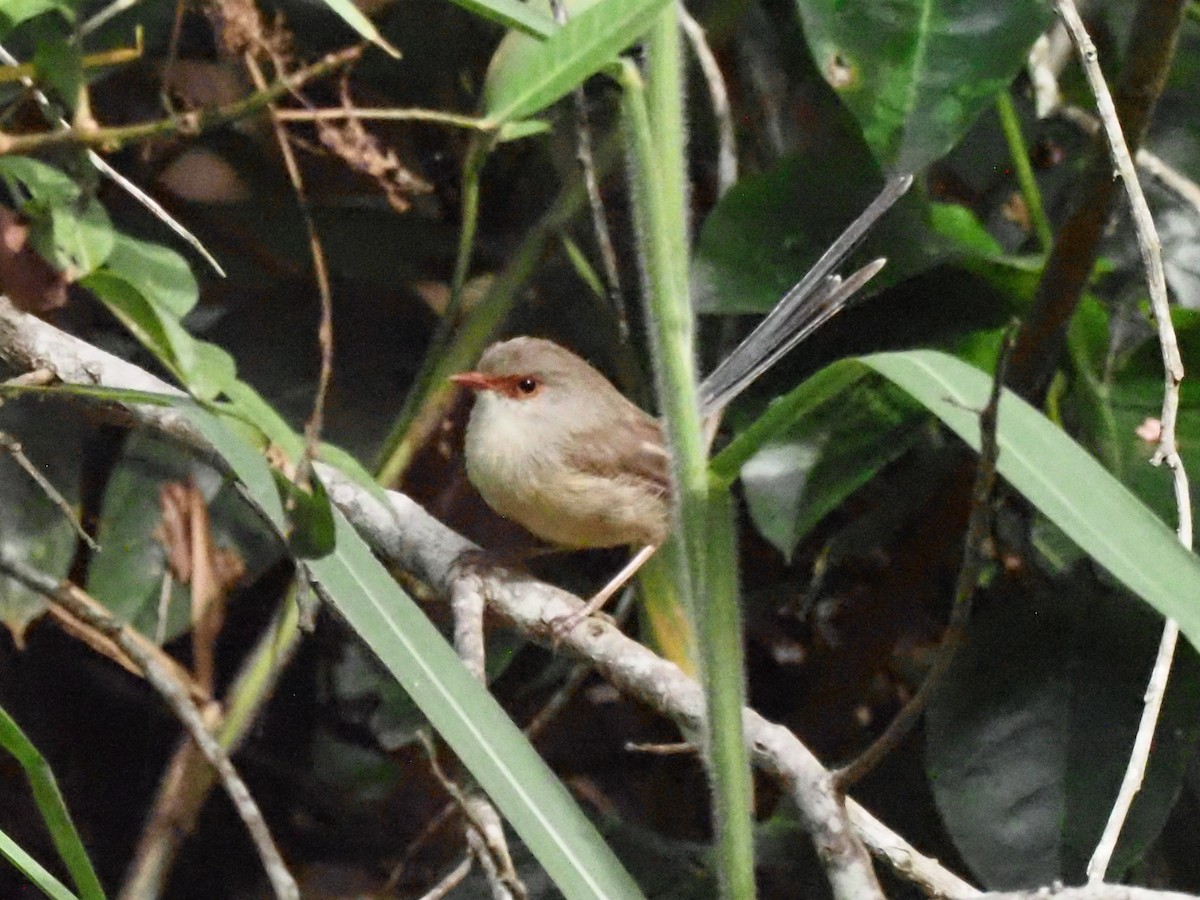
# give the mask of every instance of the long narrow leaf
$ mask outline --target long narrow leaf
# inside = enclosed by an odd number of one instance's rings
[[[1091,558],[1162,615],[1174,618],[1193,645],[1200,649],[1200,557],[1182,546],[1173,532],[1121,482],[1044,415],[1007,390],[998,409],[999,473]],[[733,479],[743,464],[760,448],[807,411],[852,388],[860,378],[872,371],[888,379],[933,413],[973,448],[979,447],[979,412],[987,401],[992,377],[957,358],[937,351],[921,350],[873,355],[834,363],[769,407],[762,417],[738,436],[711,464],[714,476],[725,484]]]
[[[1140,500],[1063,431],[1013,393],[1005,391],[999,410],[999,473],[1096,562],[1163,615],[1174,618],[1193,645],[1200,648],[1200,558],[1181,545],[1172,531]],[[972,446],[979,447],[978,411],[985,405],[991,377],[955,357],[931,350],[871,355],[861,361],[905,390]]]
[[[512,34],[499,47],[489,70],[485,94],[485,110],[488,121],[496,126],[533,115],[565,95],[588,77],[614,61],[619,53],[644,35],[668,0],[601,0],[572,18],[548,39],[540,42]]]
[[[49,765],[37,749],[7,712],[0,707],[0,743],[19,763],[28,779],[35,802],[56,848],[84,900],[103,900],[105,895],[70,815]],[[50,895],[54,896],[31,870],[9,856],[35,883]]]
[[[47,896],[55,900],[79,900],[68,889],[26,852],[4,832],[0,829],[0,853],[25,875]]]
[[[555,23],[549,16],[521,0],[452,0],[459,6],[481,17],[540,39],[548,38],[556,29]]]

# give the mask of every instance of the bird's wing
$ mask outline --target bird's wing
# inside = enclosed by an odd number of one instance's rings
[[[660,492],[661,496],[668,496],[671,491],[670,458],[665,448],[661,426],[656,420],[638,410],[636,415],[631,415],[622,421],[620,428],[630,439],[616,439],[612,429],[601,429],[578,435],[573,444],[579,450],[568,453],[568,462],[579,471],[607,478],[625,477],[640,480]]]

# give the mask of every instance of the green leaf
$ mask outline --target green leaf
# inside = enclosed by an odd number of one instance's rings
[[[999,411],[999,473],[1092,558],[1129,589],[1163,615],[1175,619],[1193,646],[1200,646],[1200,558],[1181,545],[1172,531],[1145,505],[1064,432],[1014,394],[1006,390]],[[971,446],[978,448],[979,432],[978,411],[984,407],[990,388],[990,376],[953,357],[930,350],[870,355],[860,361],[898,385],[936,415]]]
[[[1094,583],[1085,569],[1065,574],[1051,584],[1032,582],[1001,596],[981,595],[957,656],[930,703],[926,720],[926,765],[938,810],[961,855],[988,889],[1030,888],[1060,880],[1072,883],[1082,880],[1083,863],[1099,838],[1120,783],[1140,717],[1145,683],[1158,642],[1162,622],[1145,608]],[[1123,832],[1112,876],[1116,878],[1160,834],[1200,735],[1200,674],[1194,654],[1185,646],[1180,648],[1145,780]]]
[[[193,338],[182,325],[176,313],[181,306],[184,294],[178,272],[169,263],[156,268],[154,260],[165,262],[168,258],[154,252],[144,258],[150,262],[145,270],[138,269],[126,246],[119,261],[120,274],[107,266],[83,279],[82,284],[93,292],[126,327],[198,400],[211,400],[230,389],[236,381],[236,366],[231,355],[219,347]],[[152,291],[157,286],[163,286],[163,294],[144,291],[138,285],[144,285]],[[172,290],[169,283],[173,276],[178,290]],[[158,295],[166,298],[166,305],[157,302]],[[133,282],[125,275],[131,271]]]
[[[332,508],[326,490],[320,480],[314,477],[311,481],[312,493],[307,492],[277,471],[276,478],[280,490],[287,498],[287,508],[291,525],[288,537],[289,550],[299,559],[317,559],[326,555],[334,549],[335,533]]]
[[[250,385],[243,381],[237,380],[226,386],[225,393],[229,402],[218,406],[222,413],[249,426],[271,443],[281,448],[291,461],[298,461],[304,449],[304,441],[267,401]]]
[[[937,232],[973,254],[984,256],[1003,256],[1003,249],[997,240],[986,230],[973,211],[961,204],[932,202],[929,206],[929,216],[930,226]]]
[[[37,217],[30,233],[30,241],[43,257],[60,269],[76,276],[87,275],[105,262],[113,248],[114,232],[106,210],[95,198],[89,197],[82,201],[53,206],[49,209],[48,228],[44,227],[47,220]]]
[[[557,27],[551,17],[535,8],[533,4],[515,0],[452,0],[459,6],[481,17],[497,23],[507,28],[512,28],[535,38],[544,39],[553,34]]]
[[[99,517],[98,552],[93,555],[87,571],[86,590],[122,619],[145,635],[162,634],[167,643],[191,629],[190,592],[186,587],[173,583],[164,621],[160,622],[159,600],[166,566],[165,552],[156,533],[162,521],[159,491],[166,482],[191,482],[197,485],[208,505],[213,544],[233,549],[243,561],[247,583],[258,577],[281,558],[281,545],[275,536],[241,500],[236,488],[208,465],[187,454],[181,454],[177,445],[143,429],[131,434],[106,484]],[[184,399],[180,407],[196,409],[192,401]]]
[[[6,0],[0,7],[0,38],[7,37],[7,32],[26,21],[47,12],[54,11],[60,12],[70,23],[75,21],[74,3],[69,0]]]
[[[0,707],[0,744],[17,760],[29,782],[35,802],[57,850],[75,882],[83,900],[103,900],[105,895],[69,813],[53,774],[47,762],[7,712]],[[19,866],[38,885],[49,884],[34,876],[35,870]]]
[[[48,897],[52,900],[79,900],[76,896],[16,843],[4,831],[0,830],[0,854],[6,858]]]
[[[115,238],[112,251],[106,262],[106,269],[126,282],[156,306],[181,319],[193,309],[199,297],[198,285],[188,263],[180,254],[165,246],[143,241],[118,233]]]
[[[88,274],[104,262],[113,248],[114,234],[111,223],[102,205],[93,197],[85,195],[81,187],[64,173],[53,167],[27,157],[9,156],[0,158],[0,176],[30,222],[30,241],[40,254],[60,271],[69,272],[76,277]]]
[[[351,0],[324,0],[327,6],[363,38],[379,47],[395,59],[399,59],[401,55],[399,51],[383,38],[370,20]]]
[[[1014,0],[1003,4],[984,0],[894,0],[885,4],[868,0],[797,0],[797,7],[814,63],[856,117],[877,161],[901,171],[919,171],[953,147],[999,90],[1004,89],[1025,63],[1030,46],[1052,21],[1053,7],[1043,0]]]
[[[84,82],[82,50],[69,39],[70,35],[61,27],[61,22],[52,22],[48,19],[39,19],[31,28],[34,47],[33,63],[35,68],[35,79],[39,84],[48,86],[72,115],[75,111]]]
[[[194,349],[191,339],[176,321],[160,315],[157,309],[143,294],[121,277],[106,271],[97,271],[83,279],[80,284],[93,292],[133,335],[163,365],[183,383],[186,364],[180,357],[180,351],[190,355]]]
[[[741,477],[750,516],[760,533],[789,560],[797,545],[819,521],[909,448],[919,432],[916,426],[924,419],[920,408],[899,391],[889,391],[858,381],[809,408],[763,446],[742,466]]]
[[[699,312],[722,314],[762,313],[772,309],[780,297],[802,277],[828,246],[877,194],[882,177],[864,149],[832,155],[807,154],[789,157],[769,171],[740,179],[707,216],[697,238],[691,275],[692,295]],[[861,258],[886,255],[889,263],[877,279],[879,284],[890,284],[926,267],[946,254],[945,242],[922,224],[920,199],[911,192],[890,211],[867,239]]]
[[[0,453],[0,552],[27,561],[55,577],[67,577],[79,537],[66,515],[8,452]],[[87,427],[75,406],[67,401],[23,399],[6,402],[0,409],[0,429],[20,440],[26,457],[71,505],[78,503],[82,437]],[[10,630],[15,643],[22,646],[26,628],[46,611],[46,598],[12,578],[0,576],[0,622]]]
[[[82,193],[81,188],[64,173],[53,167],[32,158],[19,156],[0,156],[0,178],[3,178],[11,194],[18,198],[22,197],[22,193],[37,204],[47,207],[65,204],[80,197]]]
[[[579,85],[588,77],[614,61],[619,53],[646,33],[659,10],[666,6],[667,0],[599,0],[576,14],[544,42],[514,32],[507,36],[496,51],[488,71],[484,95],[485,117],[497,127],[538,113]]]
[[[403,686],[546,869],[560,890],[569,898],[638,898],[642,894],[556,777],[484,687],[467,671],[453,650],[413,600],[395,582],[340,513],[335,511],[336,540],[334,552],[305,564],[324,595]],[[187,414],[231,466],[252,499],[282,533],[286,528],[285,513],[269,470],[259,453],[231,433],[218,417],[199,409]]]
[[[186,382],[190,392],[200,400],[212,400],[224,393],[237,381],[236,363],[231,355],[221,347],[208,342],[191,339],[194,353],[193,364],[186,372]]]

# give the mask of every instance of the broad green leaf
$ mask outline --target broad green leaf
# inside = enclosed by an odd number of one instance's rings
[[[560,890],[569,898],[638,898],[642,894],[562,785],[485,688],[464,667],[453,650],[413,600],[396,583],[341,514],[335,511],[336,540],[334,552],[305,564],[321,592],[403,686],[546,869]],[[229,463],[252,499],[282,533],[287,527],[284,512],[269,469],[257,451],[237,438],[212,414],[192,409],[189,416]]]
[[[1000,406],[998,472],[1086,554],[1161,614],[1175,619],[1192,646],[1200,646],[1200,557],[1180,545],[1173,532],[1126,487],[1056,425],[1008,390]],[[961,360],[932,350],[877,354],[835,363],[820,374],[823,386],[820,392],[804,384],[772,405],[760,419],[744,431],[710,464],[714,477],[726,481],[736,477],[745,461],[814,405],[823,392],[838,390],[839,382],[847,386],[871,370],[891,380],[977,450],[979,434],[978,418],[990,392],[991,377]]]
[[[218,345],[204,341],[192,339],[194,363],[186,373],[187,385],[191,393],[201,400],[213,400],[226,391],[237,379],[236,363],[231,355]]]
[[[931,700],[926,719],[926,766],[939,812],[961,855],[985,887],[996,890],[1030,888],[1059,880],[1074,883],[1082,880],[1083,862],[1096,844],[1119,786],[1141,713],[1145,681],[1157,647],[1162,622],[1144,607],[1093,582],[1084,568],[1049,583],[1026,585],[1005,595],[982,594],[952,667]],[[1200,733],[1200,673],[1194,653],[1184,646],[1176,663],[1145,780],[1123,833],[1113,877],[1138,857],[1163,828]]]
[[[93,272],[106,261],[113,247],[114,233],[111,222],[103,206],[93,196],[82,200],[51,206],[46,217],[35,214],[29,240],[39,253],[61,271],[68,272],[77,277]]]
[[[57,11],[70,21],[74,21],[75,17],[74,3],[69,0],[6,0],[0,7],[0,38],[5,37],[8,31],[22,23],[46,12]]]
[[[870,0],[796,0],[808,45],[816,66],[854,114],[872,151],[882,165],[902,171],[919,171],[953,147],[999,90],[1004,89],[1025,63],[1030,46],[1052,21],[1053,7],[1044,0],[1013,0],[1004,4],[984,0],[893,0],[884,4]]]
[[[973,211],[965,206],[955,203],[931,202],[928,208],[930,226],[935,231],[975,254],[983,256],[1002,256],[1003,249],[997,240],[986,230]]]
[[[541,41],[516,33],[509,34],[497,49],[488,71],[484,97],[486,120],[497,126],[534,115],[562,97],[589,77],[614,61],[619,53],[646,33],[658,11],[666,5],[667,0],[599,0],[573,16],[548,39]]]
[[[143,294],[121,277],[106,271],[97,271],[83,279],[80,284],[93,292],[147,350],[183,383],[185,370],[193,363],[194,343],[176,320],[160,315],[158,310]],[[186,359],[179,358],[182,351]]]
[[[324,0],[327,6],[363,38],[379,47],[395,59],[400,59],[400,52],[383,38],[370,20],[351,0]]]
[[[282,547],[257,516],[246,508],[235,487],[209,466],[190,455],[180,453],[176,444],[140,429],[129,437],[106,485],[100,512],[99,549],[88,566],[86,588],[115,614],[147,636],[161,635],[168,643],[191,628],[189,588],[172,582],[166,609],[160,612],[160,595],[166,569],[165,552],[157,532],[163,519],[159,498],[161,487],[168,482],[192,482],[199,488],[209,508],[213,545],[236,551],[245,566],[244,582],[251,582],[279,560]],[[183,408],[195,406],[185,398]]]
[[[809,154],[789,157],[769,171],[743,178],[726,194],[706,218],[697,238],[691,276],[692,292],[697,308],[704,313],[734,314],[769,311],[877,194],[880,176],[865,150],[840,154]],[[888,264],[871,287],[895,282],[931,264],[946,254],[946,243],[922,224],[920,197],[910,192],[887,214],[866,241],[866,247],[855,259],[888,256]]]
[[[165,246],[139,240],[124,234],[117,234],[112,251],[106,262],[106,269],[126,282],[154,304],[181,319],[193,309],[198,299],[198,285],[188,263],[180,254]]]
[[[106,266],[82,281],[162,364],[199,400],[213,400],[236,382],[236,367],[232,356],[219,347],[193,338],[180,322],[174,310],[157,302],[156,294],[142,291],[137,282],[153,287],[158,277],[153,267],[146,271],[134,274],[135,282]],[[178,301],[182,294],[168,289],[165,294],[169,303]],[[131,261],[127,256],[120,264],[128,272]]]
[[[63,512],[8,452],[0,453],[0,552],[27,561],[55,577],[66,577],[79,539],[74,527]],[[67,401],[26,398],[7,401],[0,408],[0,429],[21,442],[26,457],[70,504],[77,504],[79,492],[81,441],[87,427],[77,409]],[[0,624],[8,628],[16,645],[22,645],[26,628],[46,611],[47,599],[15,580],[0,575]]]
[[[999,411],[999,473],[1097,563],[1164,616],[1173,617],[1194,647],[1200,644],[1200,558],[1180,545],[1174,533],[1142,502],[1065,433],[1021,399],[1006,390]],[[984,407],[990,388],[990,376],[953,357],[930,350],[865,356],[861,362],[901,387],[971,445],[978,447],[979,433],[978,411]]]
[[[789,560],[798,544],[820,520],[911,447],[924,417],[919,407],[897,390],[884,390],[858,381],[795,418],[791,426],[779,432],[741,467],[741,479],[750,516],[759,532]]]
[[[83,900],[103,900],[105,895],[69,813],[55,778],[46,760],[5,710],[0,709],[0,743],[16,760],[23,770],[28,781],[36,804],[57,851],[71,875]],[[20,867],[38,885],[48,884],[35,875],[36,870]]]
[[[80,187],[60,170],[32,158],[19,156],[0,156],[0,178],[4,179],[11,193],[18,197],[26,196],[34,202],[47,207],[64,204],[80,197],[82,192]]]
[[[529,3],[518,0],[452,0],[459,6],[481,17],[540,39],[547,38],[555,32],[556,26],[552,18]]]

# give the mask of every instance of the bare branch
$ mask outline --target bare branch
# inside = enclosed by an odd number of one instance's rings
[[[1087,80],[1095,98],[1112,159],[1126,190],[1148,280],[1151,303],[1157,324],[1165,376],[1164,398],[1159,443],[1152,462],[1157,465],[1165,461],[1172,472],[1179,520],[1177,534],[1182,544],[1190,550],[1192,543],[1190,488],[1176,441],[1176,425],[1179,403],[1179,385],[1185,375],[1169,308],[1159,239],[1117,116],[1117,111],[1097,60],[1097,53],[1072,0],[1057,0],[1057,8],[1076,46]],[[1126,772],[1105,829],[1087,867],[1089,882],[1103,882],[1132,801],[1141,787],[1165,693],[1178,635],[1178,625],[1172,620],[1166,621],[1144,701],[1143,712]]]

